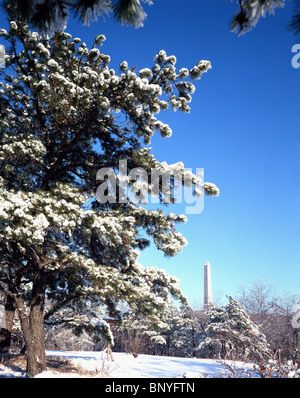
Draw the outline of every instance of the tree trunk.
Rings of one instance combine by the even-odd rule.
[[[33,377],[46,370],[46,361],[44,335],[44,314],[45,286],[43,272],[41,269],[34,279],[32,289],[32,296],[30,306],[30,311],[29,315],[26,314],[24,302],[19,299],[17,299],[18,310],[22,328],[23,335],[25,342],[26,348],[27,372],[30,377]]]
[[[15,301],[13,297],[9,295],[8,294],[6,298],[5,309],[5,327],[0,329],[0,354],[4,354],[8,353],[10,347],[11,341],[11,336],[16,307],[15,305]]]

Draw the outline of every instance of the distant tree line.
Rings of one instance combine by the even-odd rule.
[[[252,283],[249,287],[241,286],[236,300],[230,297],[227,305],[216,307],[207,312],[200,309],[193,309],[187,305],[179,307],[170,302],[166,311],[162,314],[160,323],[153,324],[143,315],[125,310],[123,314],[123,323],[113,328],[114,340],[113,351],[130,353],[136,357],[140,354],[187,357],[259,360],[263,358],[276,358],[280,360],[288,360],[299,361],[300,341],[299,337],[300,331],[293,322],[294,308],[300,301],[300,296],[288,294],[282,296],[276,295],[272,287],[261,279]],[[105,346],[104,340],[95,344],[85,335],[82,339],[72,335],[67,329],[63,328],[59,334],[48,331],[48,348],[91,349],[99,350]]]

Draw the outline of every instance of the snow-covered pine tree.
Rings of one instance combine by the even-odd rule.
[[[119,344],[125,348],[126,352],[145,353],[143,354],[189,357],[195,355],[195,350],[198,344],[199,338],[199,327],[198,322],[190,306],[184,303],[179,309],[172,301],[166,302],[166,308],[160,315],[160,322],[153,323],[143,315],[129,311],[124,316],[124,321],[119,329],[117,339]]]
[[[199,339],[198,329],[198,321],[193,311],[190,306],[183,303],[180,308],[174,305],[169,306],[167,310],[163,313],[162,318],[165,323],[168,327],[161,333],[166,342],[163,353],[165,355],[171,356],[190,357],[195,356],[195,350],[197,347]]]
[[[180,350],[180,356],[184,356],[195,357],[199,341],[201,330],[201,325],[195,311],[188,305],[183,304],[181,307],[181,319],[182,319],[180,332],[178,336],[178,340],[177,345]]]
[[[161,320],[154,323],[150,321],[147,317],[139,312],[127,311],[124,315],[122,323],[116,332],[116,345],[126,352],[136,357],[140,354],[162,355],[162,349],[165,345],[166,341],[162,334],[163,330],[168,329],[168,325]],[[170,306],[166,305],[163,314],[165,314]],[[160,318],[162,318],[162,314],[160,314]]]
[[[46,368],[44,345],[44,322],[67,322],[76,329],[81,325],[87,331],[105,333],[110,339],[109,326],[99,315],[101,307],[107,307],[110,316],[118,317],[117,302],[124,301],[134,310],[143,313],[155,321],[165,305],[165,300],[170,292],[175,298],[182,298],[177,279],[156,268],[144,268],[138,262],[138,250],[150,245],[144,234],[151,236],[157,248],[172,257],[186,245],[186,239],[174,229],[177,223],[187,221],[184,215],[166,214],[161,210],[147,210],[137,202],[118,200],[114,203],[100,203],[95,196],[99,183],[96,178],[98,169],[110,166],[118,177],[120,159],[127,160],[127,171],[136,168],[144,168],[149,178],[148,188],[151,192],[151,169],[156,169],[185,177],[184,165],[180,162],[172,166],[157,161],[145,145],[150,143],[152,135],[157,131],[163,137],[171,137],[172,129],[154,116],[171,105],[174,110],[188,112],[194,86],[189,80],[199,79],[210,67],[209,61],[201,61],[191,69],[176,70],[176,58],[162,51],[157,55],[152,69],[130,69],[125,60],[120,66],[121,72],[119,76],[109,65],[110,57],[98,49],[105,39],[103,35],[97,36],[91,50],[78,38],[72,39],[68,33],[57,32],[52,40],[30,31],[24,23],[11,21],[9,31],[1,29],[0,34],[6,41],[6,67],[0,71],[0,288],[14,300],[26,344],[27,370],[32,377]],[[205,183],[189,172],[189,184],[194,187],[202,183],[202,191],[209,195],[219,195],[215,184]],[[44,305],[46,296],[53,306],[45,312]],[[117,189],[121,190],[120,178],[116,178]]]
[[[248,315],[235,299],[229,296],[229,303],[221,308],[213,307],[207,314],[209,318],[197,350],[205,350],[209,352],[211,356],[220,356],[223,358],[231,357],[240,358],[260,358],[269,352],[268,344],[264,335],[254,323],[250,319]]]
[[[0,4],[12,20],[21,20],[25,22],[41,33],[46,34],[52,37],[56,31],[62,31],[66,28],[69,17],[71,15],[85,25],[89,25],[92,22],[97,21],[99,16],[103,18],[104,15],[113,15],[114,19],[123,25],[127,24],[136,28],[141,27],[147,15],[139,0],[46,0],[1,0]],[[153,4],[151,0],[142,0],[143,3]]]
[[[265,17],[268,13],[273,15],[276,8],[284,7],[285,3],[285,0],[235,0],[239,5],[238,10],[232,19],[230,25],[231,31],[235,32],[241,35],[251,30],[257,23],[261,17]],[[299,19],[298,21],[298,30],[299,28]]]

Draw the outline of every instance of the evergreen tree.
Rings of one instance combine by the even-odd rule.
[[[269,352],[268,345],[265,336],[260,331],[258,327],[252,322],[247,314],[235,299],[229,296],[229,303],[225,306],[219,308],[213,307],[207,314],[209,318],[208,323],[200,340],[198,350],[207,350],[212,356],[219,355],[224,359],[229,355],[236,358],[261,357]]]
[[[237,33],[238,35],[242,35],[248,32],[254,28],[260,19],[268,14],[275,14],[276,8],[281,8],[285,6],[285,0],[235,0],[238,4],[238,9],[236,13],[233,17],[230,22],[230,27],[231,31]],[[299,0],[293,0],[294,6],[294,11],[290,22],[288,25],[288,29],[299,35],[300,31],[300,4]]]
[[[213,184],[204,182],[197,176],[184,170],[182,162],[172,165],[157,161],[145,145],[150,143],[152,135],[157,131],[163,137],[171,137],[172,129],[154,116],[170,106],[175,110],[188,112],[194,85],[189,80],[199,79],[210,67],[209,61],[201,61],[191,69],[176,70],[176,58],[162,51],[157,55],[152,69],[130,69],[125,60],[120,66],[121,71],[119,75],[109,67],[110,57],[97,49],[106,38],[102,35],[97,36],[91,50],[79,39],[58,31],[52,40],[30,31],[24,23],[11,21],[9,32],[1,28],[0,34],[7,42],[6,68],[0,70],[0,289],[12,299],[20,320],[26,345],[27,371],[33,376],[46,368],[44,345],[44,320],[50,323],[66,321],[77,330],[81,326],[92,333],[105,333],[110,338],[109,327],[101,315],[102,307],[106,308],[110,316],[118,317],[117,303],[121,301],[155,321],[164,308],[168,294],[182,298],[177,279],[155,268],[144,268],[138,262],[138,250],[150,246],[145,234],[152,238],[157,248],[169,256],[175,256],[186,244],[186,240],[175,228],[176,224],[187,220],[184,215],[166,214],[161,210],[147,210],[126,191],[124,184],[125,179],[135,194],[141,181],[127,177],[130,170],[143,170],[146,175],[143,185],[151,195],[151,170],[179,176],[199,194],[218,195],[218,188]],[[99,170],[113,170],[115,186],[115,201],[110,201],[105,189],[103,193],[107,200],[99,200],[98,189],[109,182],[108,175],[97,181]],[[167,197],[171,197],[175,179],[170,178],[170,190],[156,192],[162,201]],[[126,162],[126,177],[120,173],[120,159]],[[53,304],[51,308],[44,309],[45,297]]]
[[[199,320],[196,315],[196,313],[192,310],[190,306],[183,305],[181,309],[182,319],[182,326],[180,334],[178,341],[180,342],[181,346],[181,352],[182,352],[180,356],[184,356],[195,357],[200,337],[201,330],[201,326]]]
[[[195,352],[200,338],[199,331],[199,325],[194,313],[189,306],[184,302],[180,309],[172,303],[174,302],[169,302],[166,306],[165,310],[160,314],[160,322],[154,323],[139,313],[135,313],[131,311],[125,314],[124,321],[119,329],[118,338],[118,344],[128,352],[137,354],[142,353],[146,354],[185,357],[195,356]]]
[[[137,28],[142,27],[147,14],[140,2],[152,5],[152,0],[47,0],[1,0],[0,4],[11,20],[21,20],[25,22],[41,33],[53,36],[56,30],[63,31],[66,27],[70,15],[78,19],[80,23],[87,25],[98,20],[98,16],[102,18],[112,15],[117,22],[123,25],[128,25]],[[260,19],[268,14],[274,14],[276,9],[284,7],[286,0],[230,0],[238,3],[238,8],[230,23],[230,30],[241,35],[251,30],[257,24]],[[293,0],[294,6],[294,11],[291,21],[288,28],[298,34],[300,33],[300,15],[299,0]]]
[[[162,321],[162,312],[160,315],[159,320],[157,319],[155,323],[150,321],[147,317],[139,312],[131,311],[127,311],[124,315],[123,321],[116,333],[116,344],[122,352],[123,349],[127,353],[132,354],[135,358],[140,354],[163,355],[163,351],[166,341],[163,335],[163,331],[168,329],[169,325]],[[166,303],[164,313],[168,312],[169,307]]]
[[[278,0],[238,0],[239,8],[237,12],[232,19],[230,25],[231,31],[236,32],[240,35],[245,33],[252,29],[257,23],[261,17],[265,17],[267,13],[273,14],[276,8],[284,6],[284,1]]]
[[[112,13],[114,18],[123,25],[127,24],[134,27],[139,27],[143,26],[143,22],[146,17],[146,13],[141,5],[140,0],[118,0],[114,1],[110,0],[2,0],[1,3],[11,20],[21,20],[37,29],[42,33],[50,35],[52,37],[56,31],[63,31],[66,27],[70,13],[82,23],[88,25],[92,22],[97,20],[99,16],[103,17]],[[141,0],[145,3],[152,4],[152,0]]]
[[[288,27],[292,31],[297,35],[299,35],[300,33],[300,4],[299,0],[293,0],[294,6],[294,13],[293,13],[291,21]]]

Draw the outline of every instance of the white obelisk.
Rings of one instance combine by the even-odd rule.
[[[207,260],[204,266],[204,310],[210,310],[213,304],[212,297],[212,293],[211,274],[211,267],[209,262]]]

